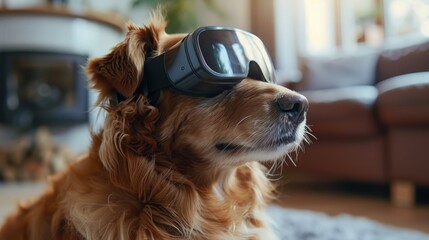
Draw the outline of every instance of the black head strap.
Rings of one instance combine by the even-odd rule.
[[[158,56],[153,58],[152,58],[145,62],[144,73],[142,77],[141,82],[135,93],[136,94],[142,94],[150,99],[151,99],[151,103],[156,105],[158,102],[160,94],[160,90],[171,86],[171,84],[164,65],[165,53]]]
[[[109,99],[110,105],[114,105],[113,106],[119,105],[118,104],[126,99],[126,97],[121,94],[117,92],[115,92],[110,100]]]
[[[165,54],[158,55],[160,56],[152,58],[145,62],[144,69],[144,73],[142,77],[141,82],[134,93],[133,96],[141,94],[147,97],[151,100],[151,104],[157,105],[160,95],[160,90],[168,87],[171,85],[168,76],[164,67],[164,60]],[[128,98],[116,92],[110,102],[112,105],[116,105]]]

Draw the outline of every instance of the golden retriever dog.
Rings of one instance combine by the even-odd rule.
[[[92,144],[88,152],[69,167],[67,171],[50,178],[48,189],[42,196],[28,203],[19,205],[17,213],[8,217],[0,232],[0,240],[23,239],[112,239],[223,239],[277,239],[263,210],[272,198],[274,188],[267,176],[267,169],[261,164],[270,161],[285,161],[287,154],[298,149],[305,136],[305,117],[308,106],[307,100],[300,94],[278,85],[249,78],[244,79],[232,88],[214,97],[207,98],[184,95],[168,88],[162,90],[157,104],[152,104],[150,99],[142,94],[136,94],[136,89],[145,79],[143,70],[146,59],[162,53],[183,39],[184,34],[169,35],[165,31],[166,22],[159,16],[154,16],[150,24],[143,26],[129,24],[125,39],[103,57],[90,59],[86,67],[90,83],[99,93],[97,104],[107,111],[104,126],[92,134]],[[115,104],[112,100],[116,92],[126,99]]]

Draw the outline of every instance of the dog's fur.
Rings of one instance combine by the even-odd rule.
[[[279,97],[300,97],[297,93],[280,86],[250,79],[246,79],[233,88],[213,98],[200,98],[183,95],[168,89],[162,91],[158,106],[153,106],[148,98],[135,92],[144,77],[144,63],[146,58],[161,53],[181,40],[186,35],[170,35],[165,33],[165,23],[161,17],[155,17],[150,24],[142,27],[129,24],[126,38],[104,57],[91,59],[86,68],[93,87],[99,91],[98,104],[107,111],[104,127],[92,136],[92,144],[89,153],[76,162],[64,173],[51,178],[49,188],[41,197],[27,204],[21,204],[17,213],[7,219],[0,232],[0,239],[207,239],[266,239],[275,238],[262,211],[264,206],[272,199],[273,186],[266,176],[266,170],[259,162],[283,159],[288,152],[296,150],[304,136],[305,119],[294,125],[274,104]],[[127,98],[115,105],[110,101],[117,92]],[[292,140],[286,143],[277,143],[284,133]]]

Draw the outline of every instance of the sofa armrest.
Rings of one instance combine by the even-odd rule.
[[[429,72],[420,72],[397,76],[380,82],[377,86],[379,94],[376,104],[377,114],[383,123],[389,126],[423,125],[428,126],[429,124]]]
[[[425,40],[423,41],[406,47],[402,47],[393,49],[386,49],[382,51],[377,62],[376,73],[376,82],[379,82],[398,76],[411,73],[429,71],[428,56],[429,58],[429,41]]]
[[[308,98],[310,109],[307,116],[307,123],[312,129],[315,136],[319,139],[363,139],[373,137],[379,133],[378,128],[373,109],[378,93],[377,89],[373,86],[355,86],[329,89],[301,91],[301,93]]]

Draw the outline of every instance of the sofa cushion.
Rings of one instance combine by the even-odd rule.
[[[297,89],[302,90],[312,90],[361,85],[373,85],[375,81],[375,70],[378,53],[376,52],[370,52],[357,55],[334,57],[311,57],[302,59],[302,63],[303,79],[297,85]]]
[[[379,83],[377,87],[379,91],[379,96],[376,103],[376,107],[378,115],[382,122],[388,125],[422,125],[429,126],[429,72],[421,72],[419,73],[414,73],[397,76]]]
[[[377,63],[376,74],[376,83],[399,75],[416,72],[420,72],[429,71],[429,41],[425,42],[406,47],[394,49],[385,50],[381,53]]]
[[[373,110],[373,106],[378,94],[377,89],[373,86],[355,86],[351,87],[347,87],[331,89],[306,91],[301,91],[302,94],[307,97],[309,101],[308,124],[317,138],[334,138],[334,139],[355,137],[360,138],[370,137],[378,134],[378,128]]]

